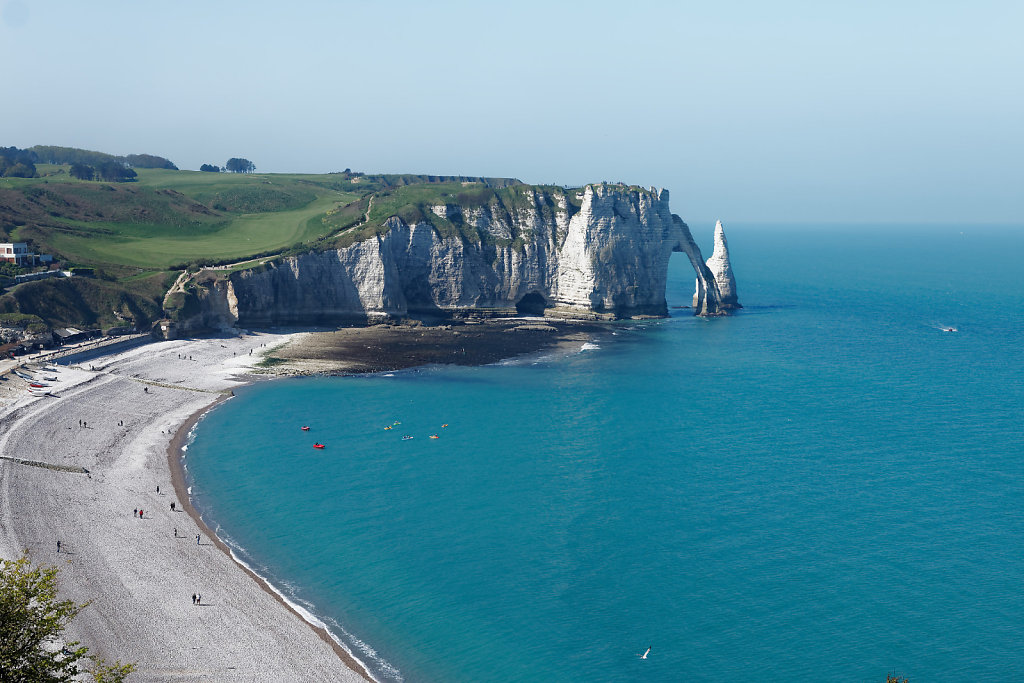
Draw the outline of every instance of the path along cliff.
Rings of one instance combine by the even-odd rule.
[[[179,282],[165,301],[177,332],[243,326],[324,324],[423,315],[505,315],[519,313],[593,319],[667,315],[666,292],[668,262],[673,252],[685,252],[696,273],[695,315],[718,316],[739,307],[722,224],[716,226],[715,253],[706,263],[685,222],[670,212],[668,191],[609,184],[594,184],[571,190],[523,185],[483,202],[444,201],[383,218],[380,225],[346,246],[326,247],[231,271],[201,271]]]

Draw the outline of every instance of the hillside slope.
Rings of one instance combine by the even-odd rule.
[[[142,327],[159,317],[164,291],[152,286],[153,281],[172,282],[182,270],[310,248],[338,229],[328,217],[378,189],[432,181],[430,176],[363,176],[359,174],[228,174],[139,168],[137,183],[110,183],[74,179],[66,166],[38,164],[39,178],[0,178],[0,241],[27,241],[33,253],[52,254],[63,268],[89,267],[104,281],[78,282],[72,288],[83,294],[68,300],[69,285],[52,279],[9,287],[0,298],[0,313],[37,315],[50,325],[115,326],[125,322],[113,313],[123,301],[134,301],[131,319]]]

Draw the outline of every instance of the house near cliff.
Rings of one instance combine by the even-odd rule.
[[[27,243],[0,243],[0,260],[13,263],[19,266],[30,266],[52,262],[53,258],[48,254],[35,254],[30,252]]]
[[[85,331],[74,328],[58,328],[53,330],[52,337],[55,344],[62,345],[84,341],[94,336],[97,336],[98,330]]]

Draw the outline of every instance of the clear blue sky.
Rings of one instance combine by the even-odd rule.
[[[5,65],[0,72],[0,145],[58,144],[111,152],[159,154],[188,169],[242,155],[264,172],[344,170],[511,176],[530,182],[622,181],[671,189],[673,210],[695,225],[720,218],[748,222],[960,221],[1024,223],[1024,1],[888,1],[552,2],[345,2],[0,0],[0,39]]]

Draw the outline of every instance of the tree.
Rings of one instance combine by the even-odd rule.
[[[220,172],[220,168],[218,166],[205,163],[201,165],[199,170],[205,172]]]
[[[0,147],[0,177],[16,177],[31,178],[37,175],[35,164],[38,160],[37,155],[29,150],[24,150],[13,147]]]
[[[34,163],[45,163],[62,165],[80,163],[98,167],[105,162],[116,161],[128,166],[140,168],[159,168],[177,170],[176,164],[167,159],[159,156],[147,154],[131,154],[124,156],[117,156],[101,152],[68,147],[37,145],[24,151],[32,154]]]
[[[81,180],[92,180],[95,175],[95,171],[91,166],[81,163],[73,163],[70,168],[70,175]]]
[[[16,560],[0,560],[0,681],[37,681],[41,683],[71,682],[82,670],[88,671],[98,683],[119,683],[134,669],[134,665],[118,662],[108,665],[99,658],[88,655],[88,648],[77,642],[64,642],[63,630],[85,606],[57,598],[57,567],[32,566],[27,554]],[[91,666],[83,670],[84,662],[91,662]]]
[[[41,163],[61,164],[84,163],[98,168],[103,162],[124,160],[112,155],[100,152],[67,147],[38,145],[26,150],[33,152]]]
[[[249,160],[242,158],[230,158],[225,165],[225,170],[229,172],[238,173],[250,173],[254,172],[255,168],[254,164]]]
[[[12,177],[31,178],[37,175],[35,165],[19,162],[6,169],[4,173],[5,177]]]
[[[152,168],[159,169],[178,170],[178,168],[174,163],[167,159],[162,157],[148,154],[130,154],[123,157],[127,164],[135,168]]]
[[[97,175],[103,180],[110,182],[127,182],[136,180],[137,174],[133,169],[129,168],[119,161],[105,161],[97,167]]]

